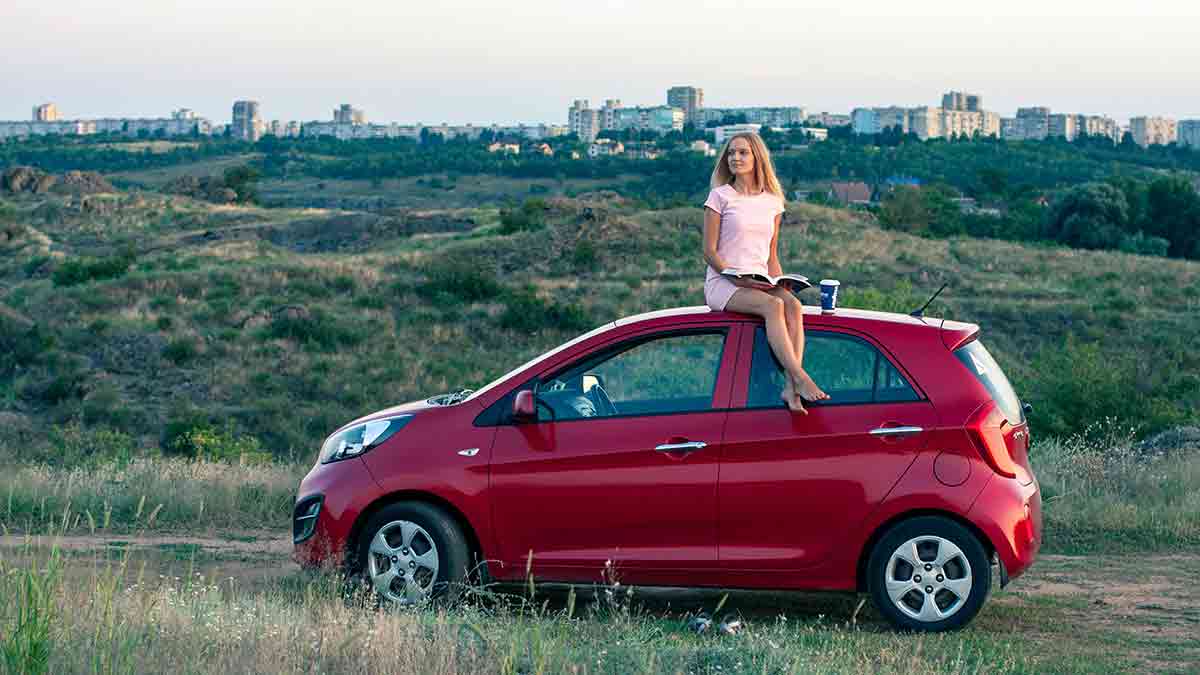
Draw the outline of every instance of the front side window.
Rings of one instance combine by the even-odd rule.
[[[830,399],[813,405],[918,401],[919,396],[895,366],[872,345],[861,339],[844,334],[820,331],[806,331],[804,362],[805,370],[824,391],[830,395]],[[764,327],[756,327],[747,407],[786,407],[780,396],[785,382],[783,369],[771,350]]]
[[[537,388],[539,421],[559,421],[582,418],[695,412],[711,409],[725,337],[723,332],[681,334],[635,341],[595,358],[587,359],[540,383]]]

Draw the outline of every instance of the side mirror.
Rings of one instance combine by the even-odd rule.
[[[513,400],[513,404],[511,414],[513,420],[519,422],[523,422],[536,420],[537,416],[535,395],[533,391],[526,389],[517,393]]]
[[[1026,416],[1032,414],[1033,410],[1033,406],[1028,403],[1023,403],[1023,410]]]
[[[585,393],[589,392],[592,388],[598,385],[603,387],[602,379],[598,375],[587,373],[581,376],[581,385],[582,391]]]

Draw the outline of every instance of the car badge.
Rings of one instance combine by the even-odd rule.
[[[479,448],[469,448],[467,449],[459,450],[457,454],[468,457],[473,457],[479,452]]]

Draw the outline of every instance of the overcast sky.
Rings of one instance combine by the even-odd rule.
[[[981,94],[986,108],[1011,117],[1017,106],[1047,105],[1060,112],[1104,113],[1121,119],[1144,114],[1200,119],[1200,2],[1173,0],[1008,0],[988,3],[938,0],[901,1],[711,0],[511,0],[504,2],[361,0],[341,7],[328,0],[213,0],[205,2],[166,0],[0,0],[0,119],[27,119],[34,104],[55,101],[64,117],[167,116],[174,108],[189,107],[216,122],[228,122],[234,99],[259,99],[265,119],[327,120],[338,103],[364,108],[370,120],[409,123],[564,122],[572,98],[620,98],[627,105],[662,104],[669,85],[702,86],[707,106],[796,105],[815,111],[847,112],[858,105],[939,105],[942,92],[955,88]]]

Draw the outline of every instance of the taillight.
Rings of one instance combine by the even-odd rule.
[[[968,420],[965,427],[969,436],[983,458],[995,472],[1010,478],[1016,478],[1018,473],[1025,473],[1024,469],[1013,459],[1006,442],[1002,427],[1008,423],[1004,414],[995,402],[988,402],[981,406]]]

